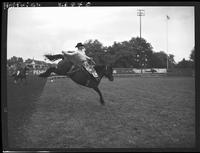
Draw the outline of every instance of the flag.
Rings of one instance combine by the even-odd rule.
[[[168,16],[166,16],[169,21],[170,17],[167,15]]]

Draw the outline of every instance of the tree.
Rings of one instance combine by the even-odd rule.
[[[133,47],[133,51],[134,49],[136,53],[135,56],[135,60],[137,63],[137,67],[143,68],[147,68],[151,67],[151,61],[152,63],[151,59],[153,51],[153,48],[150,43],[149,43],[143,38],[142,38],[136,37],[138,38],[133,38],[129,41],[132,45]]]
[[[103,46],[103,44],[96,39],[97,40],[88,40],[84,43],[86,50],[86,54],[94,59],[97,64],[111,64],[115,67],[122,67],[149,68],[166,68],[167,66],[167,54],[163,51],[157,52],[153,52],[153,48],[151,44],[147,42],[144,38],[134,37],[129,40],[130,41],[117,42],[115,41],[112,45],[107,47]],[[168,57],[169,63],[169,67],[172,68],[175,66],[174,55],[170,54]]]
[[[134,52],[132,51],[132,47],[130,43],[127,41],[123,41],[125,42],[117,42],[119,43],[115,42],[114,42],[112,46],[108,47],[107,55],[111,55],[109,56],[112,57],[113,66],[116,67],[133,67],[134,63]]]
[[[29,58],[26,60],[24,61],[27,63],[31,63],[33,60]]]
[[[190,60],[194,62],[195,58],[195,48],[193,48],[190,55]]]
[[[150,57],[153,51],[151,50],[153,49],[150,43],[147,43],[147,41],[145,39],[137,37],[138,38],[132,38],[128,41],[118,42],[114,42],[112,46],[108,47],[108,52],[114,59],[114,63],[113,63],[115,67],[135,67],[140,68],[145,61],[145,67],[149,67],[150,65]]]
[[[161,51],[159,52],[154,52],[151,57],[151,64],[152,68],[166,68],[167,54],[165,52]]]
[[[169,53],[168,60],[169,68],[174,68],[176,63],[175,64],[174,55],[170,54]]]
[[[179,68],[192,68],[193,66],[193,62],[188,60],[184,60],[186,59],[184,57],[177,65],[176,67]]]
[[[21,57],[19,57],[18,60],[19,63],[23,63],[23,58]]]
[[[93,58],[97,65],[98,64],[104,64],[105,62],[104,57],[106,48],[102,45],[102,43],[97,40],[89,40],[84,43],[86,50],[86,54],[91,57]]]
[[[7,60],[7,64],[9,65],[13,65],[16,64],[14,65],[18,64],[23,63],[23,58],[22,57],[18,57],[15,56],[11,57],[11,58]]]
[[[116,67],[121,68],[127,68],[134,67],[133,61],[134,63],[133,59],[135,58],[131,56],[123,56],[119,58],[113,63],[115,64],[112,64]]]

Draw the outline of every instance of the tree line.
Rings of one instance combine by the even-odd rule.
[[[93,57],[97,64],[112,64],[114,68],[115,67],[120,68],[166,68],[167,66],[167,58],[168,60],[168,68],[193,68],[194,66],[194,55],[195,49],[192,49],[190,56],[190,60],[186,60],[183,58],[180,62],[176,63],[174,59],[174,55],[172,54],[167,55],[164,51],[156,52],[153,51],[153,49],[152,45],[143,38],[136,37],[136,38],[132,37],[129,41],[118,42],[114,42],[112,46],[104,46],[101,42],[96,39],[97,40],[87,40],[84,44],[86,48],[86,54],[89,56]]]
[[[132,37],[129,41],[118,42],[114,42],[111,46],[103,46],[103,44],[99,41],[97,39],[93,40],[88,40],[84,42],[84,43],[86,50],[86,54],[91,57],[93,58],[97,65],[98,64],[111,64],[116,68],[166,68],[167,64],[167,58],[168,60],[168,68],[194,68],[195,53],[195,49],[191,49],[190,59],[188,60],[182,59],[180,62],[176,63],[174,59],[174,55],[172,54],[167,55],[164,51],[156,52],[153,51],[153,49],[152,45],[143,38],[136,37],[136,38]],[[19,57],[14,56],[7,60],[7,65],[11,65],[15,63],[26,62],[30,61],[32,59],[28,59],[25,61],[20,57]]]
[[[7,59],[7,66],[15,65],[20,67],[22,64],[23,63],[29,63],[30,64],[33,60],[34,59],[31,59],[29,58],[25,60],[21,57],[14,56],[9,59]],[[34,61],[36,64],[41,65],[52,66],[56,64],[47,63],[43,61],[38,60],[34,60]]]

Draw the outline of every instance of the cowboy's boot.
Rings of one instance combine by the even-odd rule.
[[[96,71],[92,66],[90,70],[92,70],[90,72],[96,80],[96,81],[100,81],[98,80],[100,79]]]

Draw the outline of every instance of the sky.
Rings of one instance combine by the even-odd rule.
[[[118,42],[129,41],[131,38],[140,36],[140,23],[139,16],[137,16],[137,9],[145,9],[145,16],[142,16],[141,21],[141,36],[152,45],[154,52],[164,51],[169,54],[173,54],[176,62],[180,62],[183,58],[188,59],[192,49],[193,49],[195,44],[194,7],[190,6],[186,7],[153,7],[137,6],[116,7],[111,7],[32,7],[8,8],[7,43],[7,58],[14,56],[21,57],[24,59],[33,58],[39,60],[44,60],[44,54],[50,53],[55,54],[61,53],[62,50],[75,50],[75,45],[79,42],[83,43],[90,39],[94,40],[97,39],[105,46],[111,46],[115,41]],[[167,20],[166,15],[167,15],[171,18]]]

